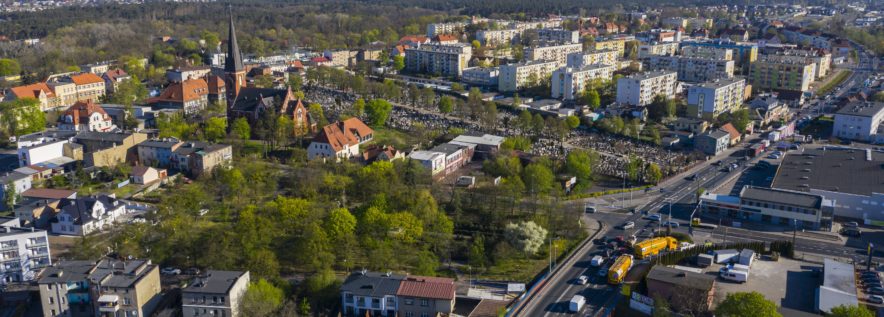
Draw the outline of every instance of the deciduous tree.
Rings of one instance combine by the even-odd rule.
[[[373,126],[383,126],[387,120],[392,109],[392,104],[386,100],[380,99],[373,99],[366,105],[366,111],[369,120],[369,124]]]
[[[727,294],[725,300],[721,302],[715,310],[716,315],[727,317],[740,317],[747,316],[770,317],[778,317],[783,316],[777,310],[776,304],[766,299],[761,293],[754,292],[737,292]]]
[[[507,241],[515,248],[528,255],[532,255],[538,252],[545,242],[547,234],[547,230],[532,221],[525,221],[527,222],[513,223],[508,223],[504,229],[504,235]]]

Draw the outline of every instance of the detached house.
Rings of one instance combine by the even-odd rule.
[[[55,234],[66,235],[84,236],[108,226],[112,225],[120,216],[124,215],[127,211],[126,205],[114,197],[105,195],[97,196],[62,200],[59,204],[61,210],[56,216],[51,225],[51,232]]]
[[[114,93],[117,89],[120,83],[131,79],[131,76],[127,74],[124,70],[118,68],[116,69],[107,71],[102,74],[102,78],[105,83],[106,93]]]
[[[308,159],[335,157],[338,160],[346,160],[359,155],[359,145],[369,141],[373,138],[373,130],[357,118],[351,118],[346,120],[335,122],[324,127],[321,130],[308,147]]]
[[[91,100],[77,102],[66,110],[59,118],[58,127],[59,130],[78,131],[109,132],[116,129],[112,119],[104,109],[100,105],[96,104]]]
[[[341,287],[342,307],[342,315],[347,317],[364,316],[378,316],[391,317],[395,316],[426,317],[448,316],[453,313],[455,302],[455,288],[453,279],[445,278],[400,275],[389,273],[384,274],[362,271],[351,274]]]
[[[195,79],[190,79],[179,82],[174,82],[165,88],[160,96],[147,100],[154,108],[165,109],[179,109],[183,110],[185,114],[194,114],[207,107],[208,103],[209,87],[206,81],[200,78]]]

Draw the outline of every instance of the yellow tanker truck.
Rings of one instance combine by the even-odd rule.
[[[608,283],[616,285],[622,283],[623,280],[628,272],[632,268],[633,262],[633,256],[626,254],[618,257],[608,271]]]
[[[657,255],[660,251],[667,250],[673,251],[678,249],[678,240],[672,237],[668,236],[664,237],[653,238],[636,243],[633,247],[635,256],[640,260],[649,256]]]

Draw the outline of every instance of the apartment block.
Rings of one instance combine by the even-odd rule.
[[[673,17],[662,19],[662,23],[665,27],[674,28],[679,28],[677,27],[685,28],[689,27],[693,29],[706,28],[711,28],[713,25],[713,20],[706,18],[695,18]]]
[[[833,130],[833,137],[856,140],[868,142],[878,139],[884,139],[884,133],[880,132],[882,120],[884,122],[884,103],[880,102],[854,102],[846,105],[839,110],[835,115]]]
[[[465,28],[467,24],[463,22],[451,22],[447,23],[432,23],[427,25],[426,36],[431,37],[442,34],[450,34],[457,33],[461,32]]]
[[[653,56],[671,56],[675,55],[678,51],[679,43],[675,42],[668,43],[659,43],[643,44],[639,46],[638,51],[638,58],[647,58]]]
[[[625,55],[625,48],[626,38],[612,38],[610,39],[597,39],[595,43],[594,50],[596,51],[609,50],[613,50],[618,52],[618,57],[621,57]]]
[[[656,95],[662,95],[670,98],[674,97],[677,83],[677,72],[671,71],[660,70],[656,71],[646,72],[626,77],[620,78],[617,83],[617,92],[616,103],[640,106],[645,106],[651,103],[653,99]]]
[[[733,49],[704,46],[685,46],[681,48],[681,56],[691,58],[715,59],[720,60],[733,60]]]
[[[694,46],[715,48],[722,49],[731,49],[733,52],[733,58],[735,62],[735,66],[740,67],[741,72],[745,73],[749,71],[750,64],[756,61],[758,57],[758,48],[757,44],[748,42],[735,42],[727,40],[713,40],[711,41],[695,42],[693,41],[681,43],[682,48]]]
[[[763,55],[761,59],[752,63],[749,76],[750,83],[757,89],[764,90],[778,90],[808,92],[810,88],[810,85],[813,81],[816,67],[814,63],[805,59],[798,59],[775,55]]]
[[[32,228],[20,228],[20,219],[15,217],[2,217],[0,225],[0,260],[2,264],[0,268],[1,284],[32,281],[36,279],[39,271],[51,264],[51,260],[47,232],[43,230],[39,230]]]
[[[502,44],[507,44],[511,43],[521,35],[522,30],[516,29],[506,29],[502,30],[482,30],[476,32],[476,39],[484,46],[494,46]]]
[[[815,65],[814,74],[814,80],[820,80],[829,75],[832,60],[831,55],[828,51],[820,49],[808,49],[786,48],[768,48],[763,51],[764,55],[775,55],[779,59],[800,62],[805,61],[813,63]]]
[[[740,108],[743,102],[743,98],[745,95],[746,82],[744,78],[738,77],[728,79],[724,79],[707,82],[692,86],[688,88],[687,113],[690,116],[700,117],[707,120],[714,120],[719,115],[723,113],[729,113]]]
[[[569,54],[582,52],[582,44],[576,43],[578,44],[572,44],[556,45],[525,48],[524,53],[526,59],[530,61],[555,61],[561,65],[565,65]]]
[[[649,70],[669,70],[678,72],[678,81],[695,82],[704,82],[719,79],[733,77],[734,67],[734,61],[709,59],[689,58],[678,56],[652,56],[645,62]]]
[[[578,68],[568,67],[564,67],[557,70],[553,73],[551,81],[551,98],[561,98],[565,100],[572,100],[585,90],[587,83],[596,78],[604,79],[608,79],[612,78],[615,67],[611,65],[599,64],[595,64]]]
[[[574,31],[562,29],[538,29],[538,39],[545,42],[566,43],[579,43],[579,31]]]
[[[503,92],[514,92],[525,86],[536,84],[541,80],[548,77],[559,67],[559,63],[555,61],[533,61],[529,62],[499,66],[500,70],[498,82],[498,91]]]
[[[616,65],[620,56],[620,52],[613,50],[601,50],[585,53],[574,53],[568,54],[566,64],[567,67],[578,68],[589,65],[597,64]]]
[[[241,316],[239,305],[244,294],[247,290],[250,282],[250,273],[246,271],[226,271],[208,270],[205,274],[195,277],[191,284],[181,290],[182,316],[207,317],[236,317]]]
[[[467,67],[468,63],[472,56],[472,47],[467,44],[454,44],[450,45],[432,44],[426,44],[416,48],[407,48],[405,62],[407,71],[418,73],[440,74],[446,76],[458,77],[462,75],[462,70]]]

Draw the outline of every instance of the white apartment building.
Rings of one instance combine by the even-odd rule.
[[[617,90],[616,103],[641,106],[650,105],[655,95],[663,95],[669,98],[674,97],[676,89],[677,79],[677,72],[673,71],[660,70],[641,73],[626,77],[620,78],[617,83]]]
[[[708,120],[712,120],[722,113],[729,113],[740,108],[743,102],[743,98],[745,95],[746,82],[745,78],[736,77],[728,79],[724,79],[707,82],[692,86],[688,90],[688,97],[687,102],[688,106],[687,115],[699,117]]]
[[[611,79],[616,68],[612,65],[598,64],[584,66],[579,68],[567,67],[563,67],[553,72],[551,83],[551,98],[561,98],[565,100],[574,100],[585,88],[587,83],[596,78],[607,79]]]
[[[514,92],[526,85],[533,84],[529,82],[535,79],[539,81],[551,75],[559,66],[558,62],[554,61],[532,61],[530,62],[506,65],[500,66],[498,85],[498,92]]]
[[[728,60],[733,60],[733,49],[715,47],[705,46],[685,46],[681,48],[681,56],[689,58],[701,58],[705,59]]]
[[[616,50],[601,50],[585,53],[572,53],[567,56],[566,67],[579,68],[588,65],[599,64],[616,65],[621,53]]]
[[[51,265],[51,260],[47,232],[43,230],[39,230],[32,228],[23,228],[19,227],[20,219],[12,217],[2,217],[0,225],[0,270],[0,284],[5,284],[13,282],[23,282],[35,280],[39,271],[43,268]]]
[[[417,48],[407,48],[405,62],[406,66],[405,69],[410,72],[436,74],[458,77],[462,75],[462,70],[467,67],[468,63],[472,56],[472,47],[467,44],[460,43],[447,45],[439,44],[424,44]]]
[[[501,44],[508,44],[513,42],[517,38],[522,34],[522,30],[516,29],[505,29],[503,30],[482,30],[476,32],[476,38],[482,45],[493,46]]]
[[[815,48],[831,50],[831,38],[827,37],[820,31],[815,30],[791,28],[787,27],[782,32],[788,42],[799,44],[805,43]]]
[[[671,42],[667,43],[659,43],[643,44],[639,46],[638,53],[638,58],[647,58],[653,56],[674,56],[678,51],[679,43],[675,42]]]
[[[473,85],[491,87],[495,87],[498,85],[499,73],[499,67],[473,67],[463,69],[461,79],[462,82]]]
[[[561,65],[565,65],[569,54],[582,52],[582,44],[576,43],[578,44],[572,44],[556,45],[525,48],[524,53],[526,59],[530,61],[555,61]]]
[[[695,82],[704,82],[724,78],[732,78],[734,70],[734,61],[728,60],[724,60],[693,58],[689,58],[678,56],[651,56],[646,62],[647,66],[649,70],[669,70],[678,72],[678,81]]]
[[[882,120],[884,120],[884,103],[880,102],[852,102],[843,107],[835,114],[833,132],[833,137],[870,142],[879,142],[884,141],[884,133],[880,131]]]
[[[545,42],[566,43],[579,43],[580,38],[579,35],[579,31],[573,31],[562,29],[538,29],[538,39]]]
[[[427,25],[426,34],[427,37],[430,38],[437,35],[444,34],[448,34],[459,33],[465,28],[467,24],[463,22],[450,22],[448,23],[432,23]]]

